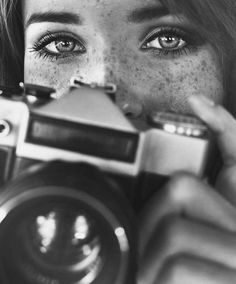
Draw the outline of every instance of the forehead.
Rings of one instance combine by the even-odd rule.
[[[116,14],[120,17],[129,17],[135,11],[136,20],[143,16],[142,12],[146,12],[146,17],[154,17],[155,13],[160,15],[160,10],[162,10],[161,13],[167,13],[167,10],[161,5],[160,1],[156,0],[115,0],[50,0],[22,0],[23,16],[25,22],[30,18],[32,14],[54,12],[67,12],[72,13],[80,15],[80,21],[86,21],[89,17],[95,19],[99,16],[103,17]]]
[[[47,10],[50,8],[54,7],[54,9],[61,9],[68,10],[72,8],[73,9],[90,9],[88,8],[96,9],[100,9],[98,8],[104,9],[117,7],[121,7],[126,8],[138,6],[153,5],[160,5],[160,1],[158,0],[119,0],[120,1],[114,0],[60,0],[23,0],[22,2],[24,6],[29,7],[32,9],[43,9]]]

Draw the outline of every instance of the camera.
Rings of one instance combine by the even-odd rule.
[[[0,201],[0,284],[15,283],[92,284],[118,284],[135,283],[136,256],[136,232],[132,206],[137,209],[142,201],[150,197],[160,184],[177,171],[186,171],[200,175],[204,174],[209,146],[209,133],[206,126],[195,117],[172,113],[158,112],[151,115],[147,119],[150,127],[144,131],[137,130],[115,104],[114,90],[98,86],[82,84],[74,78],[69,91],[57,99],[52,94],[52,89],[27,84],[18,89],[2,87],[2,97],[0,101],[0,161],[1,165],[0,180],[1,184]]]

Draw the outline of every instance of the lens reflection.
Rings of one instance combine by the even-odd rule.
[[[89,225],[88,221],[85,216],[81,215],[76,218],[74,226],[74,237],[75,241],[78,241],[86,239],[89,235],[90,229],[90,223]]]
[[[49,250],[50,246],[54,239],[56,234],[56,225],[55,212],[51,212],[46,216],[38,216],[36,219],[37,233],[41,242],[40,250],[42,253],[46,253]]]
[[[68,163],[56,161],[40,168],[33,166],[29,172],[9,184],[0,209],[0,284],[97,284],[110,283],[114,284],[127,283],[134,283],[135,259],[135,250],[128,245],[133,229],[131,225],[132,215],[129,209],[129,205],[119,193],[119,189],[104,174],[94,167],[83,163]],[[124,208],[119,206],[125,204]]]
[[[127,255],[129,251],[126,234],[123,228],[119,226],[114,227],[110,220],[106,218],[106,213],[109,217],[109,211],[101,212],[92,206],[84,202],[74,198],[61,196],[44,196],[46,195],[30,199],[12,210],[2,222],[0,228],[0,283],[37,284],[86,284],[109,283],[122,283],[120,279],[125,277],[126,270],[122,270],[123,266],[122,257]]]
[[[27,248],[27,249],[31,255],[37,256],[36,261],[44,261],[45,264],[52,269],[60,267],[64,271],[77,273],[77,279],[79,278],[82,283],[91,283],[98,273],[101,266],[101,258],[100,254],[101,250],[101,242],[93,220],[83,212],[72,212],[68,213],[68,210],[64,210],[60,208],[49,212],[47,214],[36,216],[31,224],[29,224],[28,233],[29,234],[27,238],[33,239],[33,246]]]
[[[0,270],[4,269],[4,273],[11,281],[5,283],[15,283],[17,278],[19,284],[55,284],[87,284],[94,283],[95,279],[100,276],[101,271],[107,258],[106,256],[108,252],[104,240],[104,235],[107,231],[105,224],[96,219],[95,214],[92,209],[86,208],[83,204],[70,199],[65,200],[59,199],[59,201],[47,199],[46,204],[42,199],[38,204],[37,200],[33,203],[21,207],[9,216],[2,224],[0,233],[1,245],[2,261],[0,265]],[[0,279],[4,278],[2,273]],[[31,212],[30,216],[27,212]],[[8,239],[4,238],[8,235]]]

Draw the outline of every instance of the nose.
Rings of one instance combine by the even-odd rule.
[[[93,50],[90,51],[89,58],[85,71],[81,77],[80,80],[90,84],[93,83],[99,85],[105,85],[111,83],[116,85],[116,92],[115,96],[118,107],[122,110],[124,114],[132,118],[135,118],[141,116],[143,111],[143,106],[137,95],[132,89],[132,83],[130,79],[130,75],[129,60],[125,52],[123,51],[121,46],[115,42],[110,43],[109,45],[103,39],[99,39],[99,45],[95,46]]]
[[[137,95],[133,93],[131,86],[132,85],[130,81],[129,70],[126,57],[125,59],[123,54],[113,48],[107,48],[104,52],[102,57],[101,57],[97,68],[101,70],[97,72],[97,76],[96,83],[104,85],[108,84],[112,84],[116,85],[116,92],[115,96],[118,107],[122,110],[125,115],[131,118],[136,118],[141,116],[143,111],[143,106]]]

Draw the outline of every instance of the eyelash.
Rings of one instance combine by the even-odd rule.
[[[171,55],[174,57],[185,55],[192,51],[196,51],[197,47],[203,44],[203,39],[193,31],[186,31],[182,29],[175,27],[169,27],[160,27],[154,30],[146,36],[143,42],[141,43],[140,50],[145,51],[149,51],[153,52],[155,56],[167,56]],[[80,55],[86,52],[86,49],[81,41],[77,39],[73,35],[62,32],[52,33],[48,31],[39,41],[34,43],[33,47],[30,48],[30,52],[34,52],[37,57],[51,60],[51,61],[72,56]],[[148,46],[151,42],[158,41],[157,43],[160,44],[159,40],[162,37],[179,39],[186,43],[181,47],[173,48],[159,48],[152,46]],[[57,53],[49,51],[46,46],[56,41],[61,42],[70,42],[77,46],[78,50],[74,50],[69,52],[60,53],[60,52]]]
[[[30,52],[31,52],[35,53],[38,58],[48,59],[52,61],[60,58],[64,58],[72,56],[80,55],[86,52],[86,49],[81,41],[77,39],[75,39],[75,36],[62,32],[52,33],[48,31],[47,34],[42,37],[39,41],[35,42],[33,46],[30,48]],[[75,45],[75,48],[77,45],[78,50],[74,50],[69,52],[60,53],[52,52],[46,48],[46,46],[56,41],[60,42],[70,42]]]
[[[169,27],[160,27],[156,29],[147,35],[144,40],[141,44],[140,49],[143,51],[151,51],[155,54],[153,55],[162,56],[166,56],[170,55],[174,57],[179,56],[185,55],[192,51],[196,51],[198,47],[202,45],[204,41],[203,40],[200,36],[201,35],[197,35],[195,31],[187,31],[176,27],[172,27],[168,26]],[[160,39],[161,37],[166,38],[174,39],[174,38],[184,42],[183,46],[174,48],[159,48],[152,46],[147,46],[151,43],[157,40],[160,45]]]

